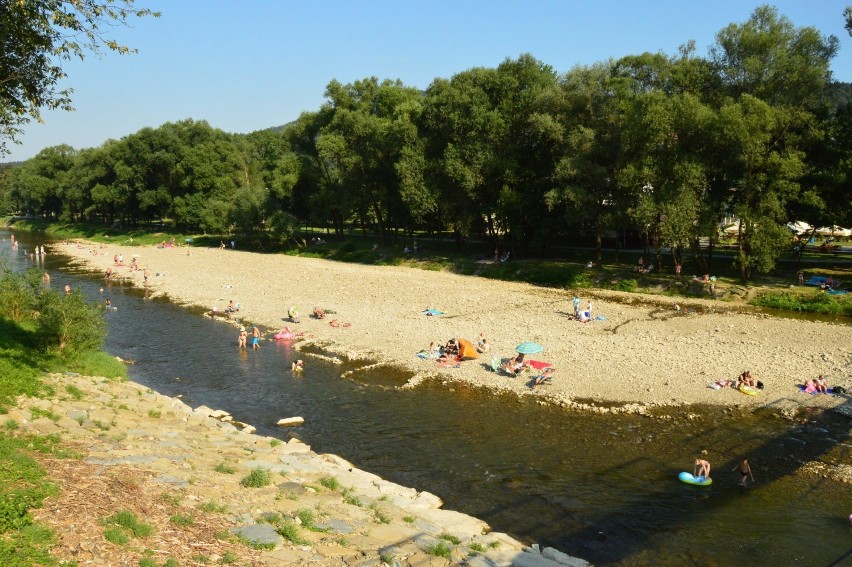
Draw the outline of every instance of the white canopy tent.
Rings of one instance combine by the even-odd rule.
[[[788,229],[797,234],[803,234],[810,231],[813,227],[809,224],[803,221],[793,221],[795,222],[790,222],[786,225]]]
[[[848,229],[835,225],[830,227],[826,226],[817,228],[816,232],[821,235],[830,236],[840,236],[847,237],[852,235],[852,230]]]

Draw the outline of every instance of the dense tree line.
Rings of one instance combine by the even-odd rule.
[[[831,82],[830,64],[839,41],[810,27],[798,28],[771,6],[758,7],[748,21],[721,29],[707,57],[698,56],[690,42],[673,55],[647,53],[575,68],[561,75],[529,54],[505,61],[496,68],[473,68],[447,79],[437,78],[424,92],[395,81],[370,78],[345,85],[333,80],[326,88],[326,104],[282,128],[236,136],[190,120],[148,128],[97,148],[77,150],[67,146],[49,147],[28,162],[6,170],[0,179],[0,204],[6,211],[25,212],[66,221],[96,220],[133,226],[168,219],[185,231],[266,235],[286,240],[301,222],[330,227],[343,237],[351,227],[370,227],[384,242],[396,235],[451,232],[460,241],[468,236],[521,253],[554,244],[595,243],[599,262],[603,243],[628,229],[640,232],[646,242],[702,258],[699,242],[715,246],[719,221],[724,215],[740,218],[737,262],[743,277],[769,269],[791,238],[783,223],[797,218],[816,224],[852,225],[852,108],[848,89]]]

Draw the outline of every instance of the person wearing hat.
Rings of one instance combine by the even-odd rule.
[[[245,349],[246,347],[247,333],[245,327],[240,327],[240,330],[238,338],[238,349]]]

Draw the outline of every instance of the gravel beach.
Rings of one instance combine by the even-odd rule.
[[[432,376],[543,397],[563,405],[618,408],[630,412],[638,406],[698,404],[765,406],[791,410],[801,405],[835,407],[849,401],[844,397],[802,394],[796,386],[821,373],[827,376],[830,385],[852,386],[852,328],[840,324],[777,318],[758,313],[733,312],[727,303],[598,291],[580,291],[583,310],[591,300],[593,322],[581,323],[570,319],[572,294],[564,290],[402,267],[370,266],[299,257],[216,249],[108,246],[79,241],[55,245],[54,251],[74,257],[77,262],[102,273],[113,266],[115,254],[123,254],[126,264],[136,255],[139,267],[149,269],[148,287],[155,296],[164,294],[178,303],[224,310],[230,299],[241,306],[231,323],[250,322],[274,330],[287,325],[337,354],[410,368],[416,379]],[[526,341],[539,342],[545,349],[529,358],[550,363],[557,369],[551,383],[534,389],[529,385],[535,373],[512,378],[489,371],[492,356],[511,357],[517,344]],[[434,342],[441,345],[453,336],[475,342],[481,332],[492,345],[490,352],[455,368],[444,368],[414,355]],[[746,369],[766,385],[758,396],[747,396],[732,388],[714,389],[707,386],[718,379],[734,379]],[[115,276],[143,288],[143,271],[114,267]],[[301,316],[299,325],[284,321],[289,307],[298,306]],[[324,321],[308,317],[315,306],[334,311]],[[427,317],[420,312],[432,307],[445,314]],[[352,326],[331,327],[332,318]]]

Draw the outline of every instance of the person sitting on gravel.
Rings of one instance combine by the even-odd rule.
[[[289,308],[288,312],[288,316],[293,323],[299,323],[299,314],[298,307],[294,306],[293,306]]]
[[[525,360],[525,356],[523,353],[519,353],[517,356],[510,359],[504,364],[500,367],[507,372],[515,376],[519,374],[526,366]]]
[[[826,379],[823,375],[819,375],[814,381],[817,391],[823,393],[827,393],[828,388]]]
[[[756,379],[751,375],[750,371],[746,370],[738,377],[737,384],[737,388],[744,386],[755,387],[757,386]]]
[[[313,314],[316,319],[323,319],[327,316],[324,310],[318,307],[314,307],[313,310]]]
[[[534,390],[538,386],[546,383],[550,383],[552,377],[556,370],[554,367],[549,367],[544,369],[540,375],[535,378],[532,386]]]

